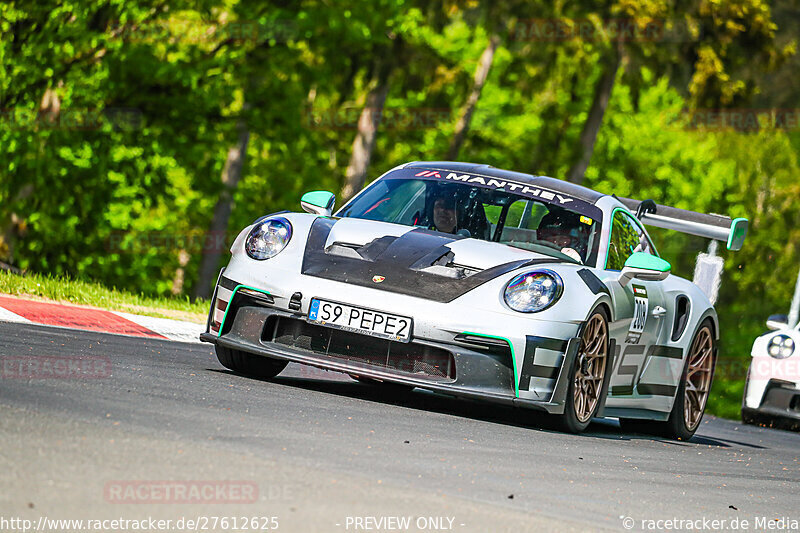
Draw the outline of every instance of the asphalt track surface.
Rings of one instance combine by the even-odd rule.
[[[419,517],[452,517],[451,531],[510,531],[627,530],[651,530],[644,519],[727,520],[722,530],[754,530],[754,519],[800,519],[800,434],[707,417],[691,442],[680,442],[622,433],[615,421],[597,421],[582,435],[563,434],[548,428],[546,421],[527,411],[468,402],[417,391],[405,394],[355,382],[346,376],[291,365],[278,377],[267,382],[235,374],[220,366],[210,346],[0,322],[0,359],[93,356],[111,360],[110,377],[62,379],[0,378],[0,517],[125,518],[244,515],[279,517],[279,531],[391,531],[356,526],[356,517],[412,517],[410,531],[434,531],[433,527],[417,528]],[[133,480],[244,480],[257,484],[259,497],[255,503],[118,503],[108,497],[107,483]],[[730,529],[733,520],[750,520],[749,528]]]

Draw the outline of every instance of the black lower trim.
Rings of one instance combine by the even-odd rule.
[[[266,321],[262,335],[262,341],[279,344],[310,352],[322,357],[371,366],[410,375],[423,379],[454,381],[456,377],[455,360],[451,351],[440,347],[415,342],[403,343],[318,325],[299,318],[271,315]]]
[[[800,390],[795,389],[794,385],[780,380],[770,380],[765,390],[759,410],[768,410],[772,412],[780,413],[784,416],[791,417],[800,417]]]
[[[535,336],[526,336],[526,353],[529,346],[562,352],[566,350],[567,344],[567,340]]]
[[[231,291],[235,289],[239,284],[236,282],[223,276],[221,276],[218,283],[219,286]]]
[[[535,361],[537,348],[546,349],[564,353],[567,348],[567,341],[551,338],[536,336],[526,336],[526,340],[525,351],[520,375],[519,390],[524,391],[530,390],[530,381],[532,377],[554,379],[558,377],[561,366],[554,367],[536,364]]]
[[[639,394],[644,395],[665,396],[670,397],[674,396],[677,390],[676,386],[656,384],[640,384],[636,387]]]
[[[649,420],[656,421],[666,421],[669,417],[670,413],[667,411],[658,411],[647,409],[632,408],[610,407],[605,406],[603,416],[608,417],[631,419]]]
[[[559,373],[560,367],[553,367],[533,364],[531,368],[531,372],[528,378],[533,377],[549,379],[556,379]]]
[[[681,348],[659,345],[655,345],[650,347],[647,355],[650,356],[663,357],[677,359],[683,359],[683,351]]]
[[[242,350],[296,361],[343,372],[390,381],[399,377],[413,379],[415,383],[444,382],[457,388],[482,391],[514,398],[514,374],[509,347],[502,356],[496,349],[487,350],[484,346],[477,349],[459,344],[413,338],[410,343],[402,343],[309,323],[295,314],[275,308],[248,304],[239,307],[233,317],[228,316],[222,336],[216,342],[237,342]]]
[[[564,399],[568,389],[567,372],[560,373],[552,395],[548,400],[537,400],[522,398],[515,398],[512,389],[504,389],[502,375],[485,375],[482,380],[491,380],[493,387],[461,384],[465,373],[462,373],[455,383],[416,378],[411,376],[368,365],[355,365],[351,362],[324,358],[287,346],[283,346],[272,343],[265,344],[251,341],[234,334],[220,337],[204,332],[200,337],[203,342],[273,358],[281,359],[335,371],[353,374],[368,378],[407,385],[466,399],[484,401],[511,406],[532,409],[553,414],[561,414],[564,410]],[[572,365],[580,344],[580,338],[574,338],[568,343],[565,355],[565,364]],[[469,363],[469,370],[473,372],[477,371],[475,364]],[[278,312],[283,315],[290,314]]]

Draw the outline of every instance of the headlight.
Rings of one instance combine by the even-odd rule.
[[[559,275],[549,270],[538,270],[516,276],[507,284],[504,293],[504,298],[507,305],[515,311],[527,313],[539,312],[553,305],[560,297],[563,291],[563,282]]]
[[[795,343],[792,338],[785,335],[777,335],[769,341],[767,349],[770,356],[777,359],[784,359],[790,357],[793,353],[795,349]]]
[[[257,260],[264,260],[273,257],[282,251],[291,238],[292,232],[292,227],[287,219],[280,217],[267,219],[255,225],[247,236],[244,247],[248,256]]]

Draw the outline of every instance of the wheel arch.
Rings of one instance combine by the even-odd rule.
[[[607,315],[610,323],[615,321],[613,310],[613,306],[609,298],[601,298],[590,308],[590,313],[600,308],[604,309]]]
[[[719,339],[719,321],[717,313],[715,312],[713,308],[709,308],[703,313],[698,317],[692,338],[694,338],[694,334],[696,334],[700,326],[706,319],[710,319],[712,328],[712,333],[716,341],[720,340]]]

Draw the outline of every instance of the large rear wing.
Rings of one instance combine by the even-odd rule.
[[[726,216],[700,213],[656,204],[651,200],[642,201],[626,198],[618,198],[628,209],[635,213],[641,222],[651,226],[673,230],[693,235],[726,242],[727,249],[735,251],[742,248],[748,229],[748,220],[744,218],[732,219]]]

